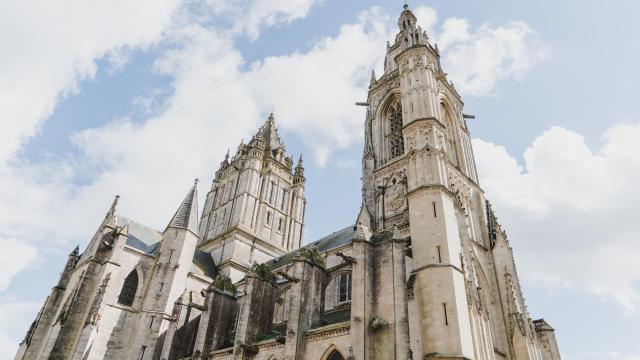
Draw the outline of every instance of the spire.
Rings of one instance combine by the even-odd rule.
[[[299,158],[298,163],[294,170],[294,184],[303,183],[305,182],[303,162],[303,161],[302,153]]]
[[[69,256],[73,256],[77,257],[79,253],[79,245],[77,245],[74,249],[69,255]]]
[[[271,112],[266,121],[264,125],[260,127],[258,131],[254,136],[251,143],[256,143],[255,139],[256,140],[261,141],[264,145],[267,150],[272,150],[280,148],[285,149],[280,138],[275,124],[275,120],[273,112]]]
[[[198,225],[197,223],[198,219],[197,212],[197,189],[198,179],[196,178],[193,185],[172,218],[167,228],[179,228],[188,230],[195,234],[198,234]]]
[[[116,195],[109,210],[106,215],[105,218],[104,222],[103,222],[105,226],[109,226],[113,228],[117,227],[117,208],[119,201],[120,196]]]
[[[371,75],[370,86],[371,87],[377,82],[375,72],[376,71],[372,69]]]

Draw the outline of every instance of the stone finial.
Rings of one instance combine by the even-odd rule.
[[[392,235],[391,239],[394,240],[403,240],[403,238],[397,226],[395,225],[394,224],[392,231]]]
[[[355,240],[367,240],[366,237],[364,230],[364,228],[362,224],[358,223],[356,226],[356,231],[354,237]]]
[[[79,254],[79,245],[77,245],[70,254],[70,256],[72,256],[77,257]]]
[[[370,82],[370,86],[371,86],[377,82],[375,72],[376,71],[372,69]]]

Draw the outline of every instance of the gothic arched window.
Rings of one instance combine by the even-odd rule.
[[[404,152],[404,142],[402,134],[402,129],[403,125],[402,118],[402,109],[399,101],[398,101],[391,105],[387,111],[389,122],[389,136],[390,154],[390,158],[394,158],[403,154]]]
[[[336,350],[334,350],[327,358],[327,360],[344,360],[344,357]]]
[[[338,283],[337,302],[338,304],[350,301],[351,299],[351,284],[352,282],[351,277],[351,273],[343,273],[338,276]]]
[[[441,111],[444,118],[444,124],[446,127],[447,132],[446,136],[447,140],[447,153],[449,158],[456,166],[460,166],[460,161],[459,156],[458,149],[456,145],[456,132],[455,128],[456,124],[450,113],[445,106],[444,103],[441,103]]]
[[[133,304],[138,285],[138,275],[136,270],[133,270],[127,277],[125,280],[118,299],[118,303],[123,305],[130,306]]]

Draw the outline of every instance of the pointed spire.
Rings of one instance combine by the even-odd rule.
[[[198,179],[196,178],[193,185],[172,218],[167,228],[179,228],[188,230],[195,234],[199,233],[198,232],[197,200],[197,189]]]
[[[115,228],[117,225],[117,208],[119,201],[120,196],[116,195],[114,199],[110,208],[105,217],[104,224],[105,226],[109,226]]]
[[[69,255],[70,256],[72,256],[77,257],[79,254],[79,245],[77,245],[74,249]]]
[[[280,148],[284,149],[284,145],[283,145],[278,133],[275,123],[275,118],[273,112],[271,112],[266,121],[264,125],[260,127],[258,131],[254,136],[251,142],[256,145],[256,140],[261,141],[267,150],[272,150]]]
[[[374,85],[377,81],[376,78],[375,71],[376,70],[372,69],[370,83],[370,87]]]

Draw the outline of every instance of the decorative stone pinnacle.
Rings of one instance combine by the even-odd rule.
[[[199,179],[196,177],[194,180],[194,185],[197,185],[199,183]]]

